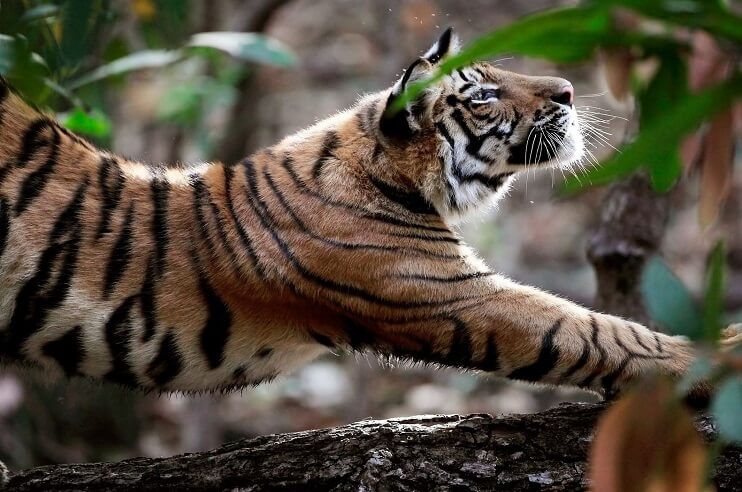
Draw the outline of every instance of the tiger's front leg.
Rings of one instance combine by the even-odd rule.
[[[610,395],[640,376],[657,371],[677,378],[688,368],[694,357],[690,343],[681,338],[654,332],[639,324],[613,316],[590,311],[575,304],[533,288],[522,286],[501,277],[489,277],[459,282],[471,284],[456,291],[475,293],[470,300],[449,308],[387,321],[364,324],[362,320],[348,330],[351,339],[373,341],[376,350],[393,356],[483,371],[518,380],[579,387]],[[441,288],[427,293],[428,298],[441,296]]]

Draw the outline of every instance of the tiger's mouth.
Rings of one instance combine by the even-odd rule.
[[[520,165],[525,166],[535,164],[561,164],[577,160],[582,156],[583,144],[576,117],[572,116],[559,126],[552,123],[541,125],[534,125],[527,131],[524,139],[520,142],[509,147],[508,165]]]
[[[547,133],[532,128],[529,132],[528,137],[520,143],[510,147],[510,153],[507,164],[516,165],[541,164],[553,160],[559,156],[566,134],[563,130]]]

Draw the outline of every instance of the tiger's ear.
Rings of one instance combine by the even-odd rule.
[[[445,57],[454,54],[458,51],[459,42],[452,29],[448,28],[440,37],[436,43],[421,57],[414,61],[394,85],[388,98],[385,109],[380,120],[380,130],[385,136],[393,138],[409,138],[421,129],[421,121],[429,112],[430,105],[434,102],[436,92],[435,88],[428,87],[416,100],[408,102],[405,108],[395,111],[393,107],[395,102],[410,84],[424,79],[431,75],[436,65]]]

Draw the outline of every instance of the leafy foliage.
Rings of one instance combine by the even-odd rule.
[[[294,64],[293,54],[277,41],[255,33],[229,32],[186,33],[187,2],[167,0],[128,2],[112,5],[101,0],[58,0],[51,2],[30,1],[0,2],[0,73],[28,99],[39,105],[57,108],[67,106],[71,110],[60,118],[69,128],[99,140],[110,136],[111,124],[100,105],[107,86],[94,83],[107,79],[115,79],[128,73],[150,69],[164,69],[178,63],[193,61],[200,62],[201,77],[212,86],[233,85],[247,71],[233,62],[269,64],[284,67]],[[106,27],[133,13],[138,22],[135,34],[148,48],[133,50],[130,41],[120,34],[108,31]],[[186,126],[195,127],[196,115],[192,113]],[[193,105],[193,100],[185,94],[186,99],[179,106]],[[231,71],[224,67],[240,67]],[[160,112],[169,116],[173,111]]]

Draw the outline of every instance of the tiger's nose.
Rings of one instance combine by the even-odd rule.
[[[572,106],[574,102],[574,90],[573,86],[569,82],[558,90],[550,98],[553,102],[564,105]]]

